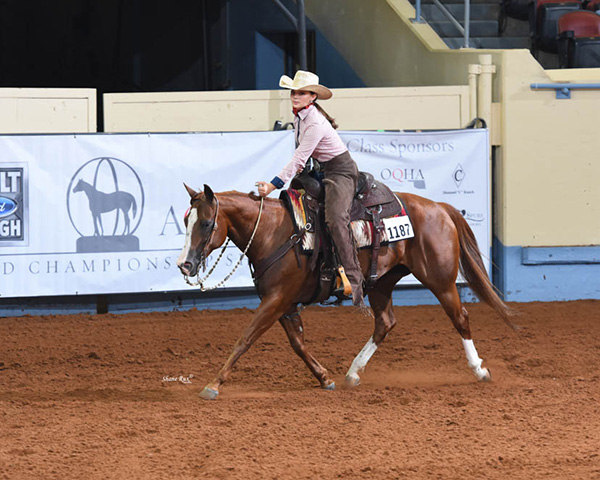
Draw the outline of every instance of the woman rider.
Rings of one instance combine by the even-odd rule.
[[[286,183],[303,170],[309,158],[313,157],[321,163],[324,172],[325,198],[325,219],[335,245],[339,257],[352,288],[353,305],[364,306],[363,293],[363,277],[358,260],[350,225],[350,210],[358,179],[358,168],[335,129],[339,126],[334,121],[315,100],[326,100],[332,97],[332,92],[326,87],[319,84],[319,77],[311,72],[299,70],[293,80],[284,74],[280,79],[280,87],[291,90],[290,95],[295,118],[294,123],[297,141],[297,147],[290,161],[271,182],[257,182],[259,196],[266,197],[274,190],[282,188]]]

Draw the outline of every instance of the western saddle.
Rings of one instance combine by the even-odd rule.
[[[292,180],[290,189],[305,191],[302,200],[306,216],[306,229],[301,229],[295,224],[295,234],[269,257],[258,265],[252,273],[256,285],[261,276],[293,247],[300,268],[300,243],[306,232],[314,233],[314,247],[312,252],[305,252],[310,255],[310,268],[313,272],[318,266],[319,284],[311,299],[304,304],[323,303],[333,295],[337,298],[329,304],[338,304],[348,297],[349,285],[342,270],[341,277],[338,273],[339,262],[325,222],[324,207],[325,188],[321,181],[322,174],[313,170],[309,171],[305,170]],[[351,221],[364,220],[373,223],[372,256],[370,274],[365,280],[366,291],[373,287],[377,279],[377,260],[383,232],[383,218],[406,214],[403,205],[395,194],[384,184],[374,179],[372,174],[360,171],[351,211]],[[286,189],[279,196],[294,219],[291,201]]]

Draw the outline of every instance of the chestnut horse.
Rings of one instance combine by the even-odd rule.
[[[461,214],[452,206],[407,193],[397,193],[409,213],[415,234],[413,238],[381,246],[377,264],[378,279],[367,295],[375,318],[374,332],[364,347],[352,362],[345,379],[347,386],[357,386],[360,381],[359,375],[380,344],[396,324],[392,304],[392,290],[399,280],[410,273],[434,293],[460,335],[469,365],[479,381],[491,380],[490,372],[484,367],[472,340],[467,311],[461,303],[456,284],[459,268],[468,284],[481,300],[487,303],[512,327],[509,309],[498,296],[486,273],[473,232]],[[236,343],[231,354],[218,374],[200,393],[201,398],[215,399],[238,359],[264,333],[277,321],[282,325],[295,352],[301,357],[323,388],[333,390],[335,384],[327,370],[308,352],[304,340],[302,321],[298,313],[298,305],[311,299],[318,286],[319,274],[309,269],[309,257],[300,255],[300,268],[295,253],[289,250],[276,264],[271,266],[258,280],[257,291],[262,300],[249,325]],[[215,194],[206,184],[202,193],[185,186],[191,198],[191,206],[186,217],[186,234],[185,245],[176,264],[185,276],[195,276],[209,254],[224,243],[227,236],[242,252],[246,249],[256,225],[261,205],[260,196],[232,191]],[[291,218],[279,199],[264,199],[262,215],[253,240],[246,254],[250,262],[256,266],[295,234]],[[365,276],[371,264],[371,249],[361,249],[359,259]]]

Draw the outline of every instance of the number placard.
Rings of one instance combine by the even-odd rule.
[[[408,216],[403,216],[399,217],[384,218],[383,220],[385,232],[388,242],[393,242],[414,237],[413,227]]]

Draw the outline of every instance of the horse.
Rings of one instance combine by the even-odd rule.
[[[124,228],[121,235],[130,235],[130,224],[129,211],[131,208],[134,219],[137,213],[137,205],[134,197],[130,193],[122,191],[118,191],[108,194],[95,189],[92,185],[80,179],[73,189],[73,193],[83,191],[87,196],[94,223],[94,236],[104,235],[101,214],[115,210],[120,210],[123,214],[125,222]]]
[[[473,232],[459,211],[448,204],[434,201],[412,194],[395,192],[409,212],[414,232],[413,238],[381,245],[377,262],[377,280],[367,295],[374,317],[374,332],[354,359],[345,376],[345,386],[351,388],[360,385],[360,375],[379,346],[396,324],[392,303],[393,288],[401,278],[411,273],[435,295],[460,335],[468,364],[479,381],[490,381],[490,371],[484,367],[473,342],[467,311],[461,302],[456,283],[459,270],[475,294],[494,309],[510,327],[518,329],[510,320],[512,311],[499,297],[488,277]],[[185,217],[186,232],[185,243],[177,262],[178,268],[186,278],[196,275],[210,253],[224,243],[227,236],[240,250],[245,251],[250,263],[255,266],[269,258],[270,254],[295,235],[292,219],[280,200],[266,198],[263,204],[257,194],[229,191],[215,194],[209,186],[198,192],[184,184],[190,198],[190,207]],[[297,256],[290,250],[255,282],[261,301],[250,323],[235,344],[232,353],[214,379],[208,383],[200,393],[202,399],[215,400],[239,358],[277,321],[282,325],[295,352],[304,362],[324,389],[335,390],[335,383],[328,372],[309,352],[304,341],[303,325],[297,306],[310,300],[319,284],[319,272],[310,269],[307,255]],[[371,265],[371,251],[367,248],[359,250],[359,261],[365,276]],[[257,223],[262,208],[262,219]]]

